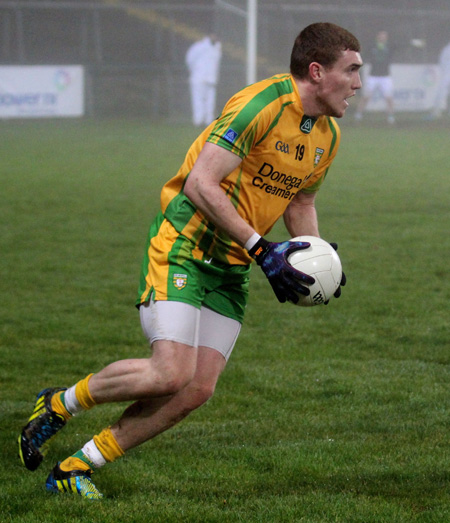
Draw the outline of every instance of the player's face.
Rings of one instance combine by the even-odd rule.
[[[342,52],[340,58],[336,61],[332,67],[323,70],[323,75],[319,85],[318,84],[317,100],[323,112],[322,114],[339,118],[343,116],[349,104],[347,99],[355,95],[356,91],[361,88],[360,69],[362,65],[362,60],[359,52],[347,50]]]

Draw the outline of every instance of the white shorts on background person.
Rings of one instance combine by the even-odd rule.
[[[378,90],[382,94],[384,98],[392,98],[394,93],[393,82],[392,78],[389,76],[373,76],[369,75],[366,81],[365,88],[365,96],[372,96],[374,92]]]

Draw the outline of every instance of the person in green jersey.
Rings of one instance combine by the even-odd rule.
[[[282,216],[290,237],[305,235],[320,236],[314,199],[339,148],[340,131],[335,119],[343,116],[349,104],[348,100],[361,87],[360,70],[362,63],[358,39],[344,29],[331,23],[317,23],[304,28],[296,39],[291,53],[290,74],[277,75],[244,88],[231,98],[218,118],[212,122],[191,146],[179,171],[162,189],[161,210],[151,225],[146,244],[137,301],[143,331],[152,349],[150,357],[116,361],[67,388],[49,388],[39,392],[33,413],[19,436],[20,458],[27,469],[34,470],[43,462],[45,444],[75,415],[104,403],[130,402],[120,419],[96,435],[79,450],[54,466],[45,484],[49,491],[75,493],[87,499],[102,498],[91,477],[92,472],[178,423],[212,396],[219,376],[224,369],[240,331],[247,300],[250,265],[253,260],[262,268],[279,302],[297,302],[299,294],[308,294],[313,278],[292,268],[285,259],[292,250],[306,248],[310,244],[301,242],[269,242],[264,237]]]
[[[360,101],[355,116],[356,121],[361,121],[363,117],[363,113],[367,105],[377,92],[383,97],[386,107],[387,120],[389,124],[395,124],[394,101],[394,88],[393,79],[391,73],[391,64],[394,51],[393,47],[389,43],[389,36],[386,30],[381,30],[377,33],[374,45],[370,50],[370,55],[371,69],[365,85],[365,94]]]

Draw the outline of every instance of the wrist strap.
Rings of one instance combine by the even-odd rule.
[[[255,232],[254,232],[250,238],[247,241],[244,246],[244,248],[248,251],[250,251],[255,245],[261,237],[262,236]]]
[[[252,248],[248,250],[249,255],[253,258],[258,261],[262,255],[266,252],[269,242],[262,237],[261,236]]]

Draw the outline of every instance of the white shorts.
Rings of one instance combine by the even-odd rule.
[[[228,361],[240,332],[241,324],[236,320],[217,313],[206,307],[199,309],[186,303],[173,301],[155,301],[151,299],[146,303],[141,305],[139,309],[142,329],[150,344],[157,340],[169,340],[195,347],[201,346],[211,348],[220,352],[224,357]]]
[[[369,75],[366,81],[365,90],[366,88],[366,95],[371,96],[377,90],[381,93],[384,98],[388,98],[393,96],[393,82],[391,76],[371,76]]]

